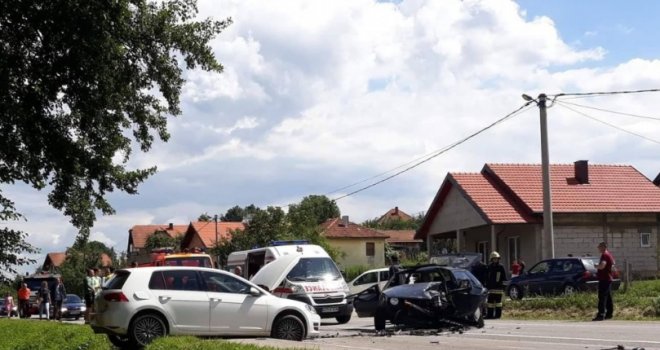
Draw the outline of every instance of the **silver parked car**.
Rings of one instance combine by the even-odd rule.
[[[319,335],[320,318],[312,306],[296,301],[277,297],[241,277],[220,270],[198,267],[145,267],[116,271],[114,279],[109,282],[95,300],[96,311],[90,323],[95,333],[106,333],[113,344],[120,347],[134,348],[147,345],[156,337],[180,334],[206,336],[267,336],[290,340],[301,340]]]

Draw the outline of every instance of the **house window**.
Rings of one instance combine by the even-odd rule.
[[[375,243],[373,242],[367,242],[366,245],[366,256],[370,256],[371,257],[375,256]]]
[[[651,247],[651,233],[649,232],[640,232],[640,241],[641,247]]]
[[[520,246],[520,238],[518,237],[509,237],[508,240],[508,255],[509,261],[507,262],[511,263],[515,260],[519,260],[520,256],[519,248]]]

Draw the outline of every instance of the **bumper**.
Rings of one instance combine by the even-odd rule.
[[[308,319],[309,319],[307,329],[308,327],[307,338],[317,338],[320,336],[320,332],[321,318],[320,316],[316,314],[312,314]]]
[[[353,306],[352,302],[347,302],[346,304],[330,305],[314,305],[315,310],[321,318],[332,318],[342,316],[351,315],[353,311]]]
[[[596,280],[589,280],[591,281],[586,281],[583,286],[583,290],[588,291],[598,291],[598,281]],[[611,284],[612,291],[615,291],[619,289],[621,284],[621,280],[620,279],[616,279],[612,281],[612,286]]]

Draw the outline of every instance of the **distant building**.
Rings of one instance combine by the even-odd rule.
[[[129,234],[127,252],[129,256],[140,255],[148,252],[144,252],[148,238],[156,233],[161,234],[165,234],[173,238],[179,235],[184,235],[189,225],[175,225],[172,223],[168,224],[137,225],[135,225],[129,230]]]
[[[214,247],[217,243],[227,239],[231,239],[231,235],[232,231],[245,229],[245,225],[241,222],[219,222],[211,221],[209,222],[202,221],[198,222],[192,222],[187,227],[181,246],[182,249],[202,248],[204,251]]]
[[[377,220],[378,225],[382,225],[390,221],[397,220],[407,222],[405,221],[410,221],[414,218],[408,214],[400,210],[399,210],[398,206],[392,209],[391,209]]]
[[[41,268],[42,271],[48,271],[52,272],[58,269],[65,262],[66,258],[66,252],[52,252],[47,254]],[[101,253],[100,258],[102,267],[108,266],[112,266],[112,261],[111,257],[104,253]]]
[[[358,225],[349,221],[348,215],[341,218],[329,219],[321,225],[322,230],[322,234],[327,240],[329,244],[344,254],[337,262],[341,266],[345,268],[350,266],[363,265],[373,267],[381,267],[385,265],[384,252],[385,254],[385,241],[389,236],[376,230]]]

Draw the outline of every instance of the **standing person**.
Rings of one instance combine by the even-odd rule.
[[[45,314],[46,316],[46,320],[50,320],[50,314],[51,294],[47,282],[43,281],[39,290],[37,294],[38,300],[40,301],[39,306],[39,319],[42,319],[42,315]]]
[[[14,306],[14,301],[13,297],[10,292],[7,292],[5,296],[5,309],[7,312],[7,316],[9,320],[11,318],[11,314],[15,305]]]
[[[504,283],[506,280],[506,272],[504,266],[500,264],[500,256],[498,252],[494,251],[490,254],[490,263],[488,267],[487,277],[485,286],[488,290],[487,311],[486,319],[497,319],[501,318],[503,303],[504,287]]]
[[[598,314],[591,321],[601,321],[607,319],[611,319],[613,316],[613,303],[611,290],[612,278],[611,273],[614,262],[614,258],[608,250],[606,242],[600,242],[598,245],[598,249],[601,253],[600,262],[597,268],[598,290]]]
[[[29,300],[31,292],[26,283],[21,283],[21,287],[18,291],[18,306],[19,316],[22,318],[27,318],[29,313]]]
[[[62,312],[61,311],[62,305],[66,297],[66,290],[61,277],[57,277],[57,283],[54,290],[53,294],[54,314],[54,319],[61,321],[61,316]]]
[[[402,269],[400,264],[398,255],[395,254],[390,256],[389,278],[391,279]],[[399,280],[394,285],[404,284],[405,282],[403,279],[404,276],[399,276]]]
[[[85,317],[85,323],[89,323],[89,317],[91,312],[94,305],[94,301],[96,293],[99,287],[98,285],[99,281],[96,277],[94,269],[88,267],[87,271],[87,275],[84,281],[84,297],[86,306]]]
[[[520,269],[519,274],[520,275],[524,274],[525,272],[525,264],[523,260],[519,260]]]
[[[241,266],[236,266],[234,269],[234,274],[239,276],[243,277],[242,268]]]
[[[113,267],[109,266],[105,268],[105,276],[103,279],[102,287],[103,286],[105,286],[111,279],[115,277],[115,272],[114,274],[115,269]]]

